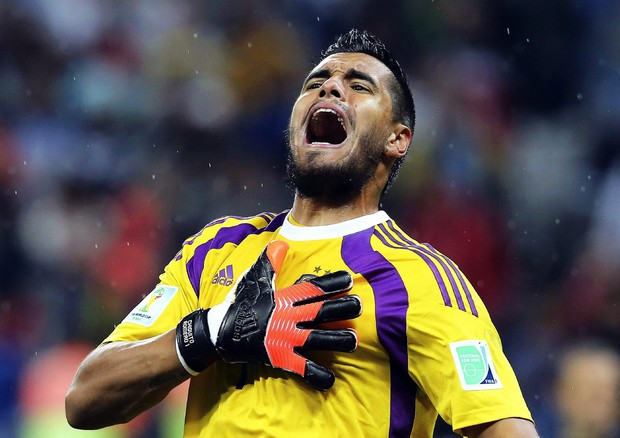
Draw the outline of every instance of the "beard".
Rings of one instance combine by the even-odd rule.
[[[327,164],[318,162],[323,152],[318,150],[308,152],[306,164],[299,163],[294,156],[291,141],[292,135],[288,134],[288,152],[285,181],[287,185],[300,195],[320,202],[331,207],[335,207],[348,204],[361,194],[363,189],[375,175],[378,164],[382,157],[383,147],[379,148],[384,139],[375,132],[360,137],[358,150],[351,154],[345,159],[338,162]]]

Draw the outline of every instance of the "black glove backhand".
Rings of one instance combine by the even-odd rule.
[[[195,372],[202,371],[219,357],[230,363],[260,363],[283,369],[299,375],[316,389],[325,390],[332,386],[335,378],[333,372],[301,355],[302,350],[322,350],[352,352],[357,348],[357,336],[353,329],[314,329],[308,326],[313,323],[347,320],[358,317],[361,313],[361,302],[356,295],[336,296],[351,289],[353,280],[347,272],[341,271],[308,280],[279,290],[274,290],[275,278],[280,270],[288,248],[287,243],[276,241],[270,243],[257,260],[233,289],[232,302],[222,304],[228,307],[220,323],[215,347],[211,341],[208,319],[221,312],[215,312],[208,317],[210,310],[198,310],[185,317],[177,326],[177,347],[181,361]]]

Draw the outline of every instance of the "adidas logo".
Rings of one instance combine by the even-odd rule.
[[[246,302],[241,302],[234,319],[234,325],[232,339],[238,341],[242,338],[247,337],[255,333],[259,332],[260,329],[256,315],[251,305]]]
[[[211,284],[217,284],[223,286],[229,286],[233,283],[234,279],[233,266],[229,265],[225,268],[220,270],[214,277]]]

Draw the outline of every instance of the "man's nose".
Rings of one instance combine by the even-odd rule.
[[[344,95],[344,87],[341,81],[334,77],[332,77],[323,82],[319,95],[321,97],[334,97],[340,100]]]

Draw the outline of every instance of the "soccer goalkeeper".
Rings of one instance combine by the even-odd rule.
[[[250,218],[226,217],[212,222],[188,239],[160,276],[158,285],[83,362],[66,397],[68,423],[77,428],[99,428],[127,421],[161,401],[171,389],[191,377],[185,421],[185,437],[331,436],[431,438],[438,414],[460,434],[475,437],[537,437],[530,414],[486,308],[469,281],[448,257],[410,237],[378,206],[381,196],[391,185],[410,146],[414,127],[414,105],[408,83],[401,67],[376,37],[355,30],[343,35],[322,54],[322,60],[307,76],[292,110],[289,124],[287,181],[296,190],[292,208],[280,213],[264,213]]]

